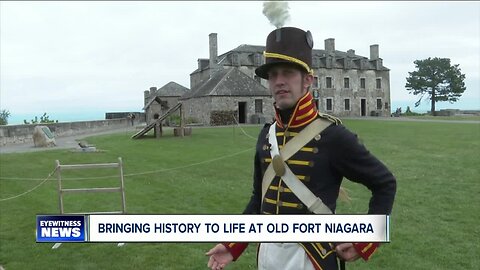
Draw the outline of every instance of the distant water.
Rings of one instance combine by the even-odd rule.
[[[104,120],[106,112],[104,111],[84,111],[78,112],[46,112],[50,120],[57,120],[60,122],[88,121],[97,120]],[[458,102],[451,104],[448,102],[443,102],[437,103],[436,110],[447,109],[476,110],[480,110],[480,100],[471,99],[469,100],[461,100]],[[418,113],[427,113],[430,109],[430,102],[422,102],[419,107],[415,107],[414,102],[410,101],[392,101],[391,110],[393,112],[400,107],[402,108],[402,113],[406,111],[407,106],[410,106],[411,111]],[[31,113],[28,114],[24,113],[20,114],[10,111],[11,115],[8,119],[8,125],[24,124],[24,120],[30,121],[37,116],[39,120],[43,113],[37,113],[39,114]],[[123,112],[127,112],[130,110],[125,110]],[[112,113],[116,111],[108,111]],[[135,109],[130,111],[136,111]]]
[[[452,104],[448,102],[436,102],[436,110],[449,109],[472,110],[480,110],[480,100],[475,98],[467,100],[463,99],[456,102]],[[402,108],[402,112],[406,112],[407,106],[409,106],[412,112],[421,113],[426,113],[430,111],[431,105],[429,101],[427,102],[423,101],[417,108],[414,101],[392,101],[391,110],[394,113],[398,107]]]
[[[105,120],[105,112],[101,112],[97,111],[98,112],[82,112],[62,113],[56,112],[50,113],[46,113],[50,120],[58,120],[58,122],[69,122],[80,121]],[[29,122],[37,116],[39,122],[43,113],[37,114],[17,114],[10,112],[11,114],[8,120],[8,124],[11,125],[24,124],[24,120],[27,120]]]

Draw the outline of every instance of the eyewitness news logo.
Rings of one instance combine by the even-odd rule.
[[[36,242],[84,242],[87,240],[86,233],[86,216],[80,215],[59,215],[61,216],[53,215],[37,215],[36,224]]]

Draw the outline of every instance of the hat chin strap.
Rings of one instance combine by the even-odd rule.
[[[304,62],[296,58],[289,56],[281,54],[276,53],[272,53],[264,51],[264,57],[267,58],[276,58],[286,60],[300,65],[306,69],[309,74],[313,74],[313,70]]]

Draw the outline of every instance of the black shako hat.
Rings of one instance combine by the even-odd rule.
[[[259,67],[255,71],[256,75],[264,79],[268,79],[268,71],[273,65],[281,63],[292,63],[297,65],[308,73],[313,73],[311,68],[313,44],[313,39],[310,31],[306,32],[298,28],[292,27],[282,27],[284,28],[279,28],[273,31],[268,35],[266,43],[266,49],[264,52],[265,64]]]

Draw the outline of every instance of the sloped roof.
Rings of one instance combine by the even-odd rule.
[[[175,82],[171,81],[160,88],[156,91],[155,95],[161,97],[179,97],[190,91],[189,89]]]
[[[214,74],[214,76],[190,92],[181,97],[181,99],[187,99],[208,96],[270,96],[269,90],[255,80],[244,73],[237,68],[229,68],[225,69],[221,69]]]
[[[149,106],[151,106],[154,101],[155,101],[159,104],[161,104],[161,99],[159,97],[155,96],[156,97],[150,98],[152,99],[148,102],[147,103],[142,109],[142,110],[146,110]]]
[[[258,53],[263,55],[266,47],[264,46],[243,44],[239,46],[218,56],[218,63],[222,66],[232,66],[229,59],[229,55],[235,53],[246,54],[250,55]],[[312,53],[312,57],[324,57],[327,55],[327,51],[323,49],[313,49]],[[336,60],[341,59],[347,57],[348,53],[342,51],[334,50],[333,55],[334,53]],[[364,56],[354,54],[349,56],[354,60],[364,59],[369,60],[369,58]],[[210,68],[208,64],[202,68],[198,68],[191,73],[190,75],[197,73]],[[374,65],[369,65],[367,61],[367,68],[374,68]],[[388,68],[382,65],[381,70],[389,70]],[[242,65],[246,65],[243,62]]]
[[[239,46],[230,51],[218,56],[218,59],[220,59],[229,54],[233,52],[250,53],[259,53],[263,55],[263,51],[265,50],[265,46],[251,45],[245,44],[243,44]]]

